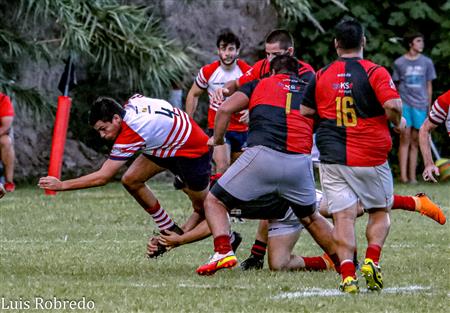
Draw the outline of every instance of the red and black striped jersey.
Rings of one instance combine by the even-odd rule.
[[[316,143],[319,149],[321,162],[342,164],[350,166],[376,166],[384,163],[387,159],[387,155],[392,145],[387,119],[383,105],[388,100],[400,98],[390,75],[386,69],[369,61],[358,58],[341,58],[318,71],[315,77],[310,83],[306,91],[302,105],[315,109],[320,119],[316,134]]]
[[[242,86],[247,83],[254,80],[259,79],[265,78],[270,76],[270,61],[266,58],[261,60],[260,60],[253,65],[253,67],[246,71],[243,75],[239,77],[238,82],[239,86]],[[314,70],[311,65],[305,62],[298,60],[299,66],[298,76],[302,80],[307,83],[314,77]]]
[[[300,115],[299,110],[303,95],[306,87],[306,83],[300,80],[297,75],[277,74],[261,80],[255,80],[242,86],[239,91],[247,95],[249,99],[250,122],[249,123],[248,146],[253,146],[262,145],[286,153],[311,154],[312,144],[313,120]]]

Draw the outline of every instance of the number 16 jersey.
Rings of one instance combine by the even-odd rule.
[[[178,157],[196,158],[201,156],[208,152],[207,142],[208,138],[201,128],[183,111],[173,107],[168,102],[158,99],[148,98],[141,95],[133,95],[124,106],[125,112],[121,125],[121,130],[115,141],[110,155],[110,159],[117,160],[125,160],[131,158],[136,152],[141,151],[146,154],[161,158]]]
[[[316,75],[307,88],[302,104],[316,110],[320,118],[316,134],[316,141],[320,154],[320,162],[331,163],[353,166],[377,166],[383,164],[387,159],[387,155],[391,148],[392,143],[388,127],[387,119],[383,106],[386,101],[400,98],[390,75],[386,69],[369,61],[358,58],[341,58],[318,71]]]

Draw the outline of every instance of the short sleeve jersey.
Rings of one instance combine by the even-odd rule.
[[[216,61],[201,68],[195,80],[195,82],[199,88],[207,90],[209,98],[208,121],[208,128],[213,130],[216,113],[221,103],[217,102],[212,99],[212,96],[217,89],[223,87],[226,82],[237,79],[239,77],[245,72],[251,68],[248,64],[243,61],[238,59],[234,67],[230,70],[226,70],[221,66],[220,61]],[[230,131],[244,132],[248,130],[248,126],[246,123],[238,122],[241,116],[238,112],[232,115],[228,129]]]
[[[130,98],[124,106],[125,112],[121,125],[121,130],[113,145],[110,155],[110,159],[117,160],[126,160],[130,158],[139,151],[149,155],[162,158],[175,157],[197,158],[208,152],[208,148],[207,143],[208,137],[198,125],[184,112],[171,106],[168,102],[158,99],[148,98],[137,94]]]
[[[436,99],[436,100],[433,104],[428,116],[431,122],[437,125],[445,123],[449,136],[450,136],[450,112],[449,108],[450,104],[450,90],[447,91]]]
[[[312,143],[313,120],[300,115],[299,109],[306,86],[306,84],[295,75],[277,74],[261,80],[255,80],[242,86],[239,91],[247,95],[249,99],[249,104],[250,118],[248,139],[247,142],[249,147],[253,146],[262,145],[284,153],[299,154],[311,154]]]
[[[393,72],[392,77],[394,81],[399,81],[399,92],[404,102],[413,107],[424,109],[428,109],[429,101],[427,87],[427,82],[435,79],[436,75],[435,68],[431,59],[421,54],[416,60],[410,60],[403,56],[394,61]]]
[[[387,70],[367,60],[356,58],[341,58],[318,71],[314,80],[309,84],[302,104],[316,110],[320,118],[316,134],[316,141],[320,154],[320,161],[326,163],[333,163],[351,166],[375,166],[383,164],[387,159],[387,155],[392,145],[387,120],[383,106],[386,101],[393,99],[399,99],[399,95]]]
[[[239,87],[247,83],[253,80],[269,77],[270,75],[270,63],[266,58],[255,63],[254,66],[247,71],[238,80]],[[314,69],[309,64],[299,60],[299,70],[298,75],[300,79],[307,83],[314,77]]]
[[[14,110],[12,103],[7,95],[0,93],[0,118],[2,117],[13,116],[15,115]]]

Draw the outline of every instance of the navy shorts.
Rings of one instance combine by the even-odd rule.
[[[177,157],[161,158],[145,154],[143,155],[159,166],[168,170],[175,175],[180,177],[183,182],[190,190],[197,191],[201,191],[208,187],[211,173],[211,152],[208,152],[201,156],[202,157],[195,158]]]
[[[246,147],[247,146],[247,142],[248,132],[227,131],[225,135],[225,143],[231,146],[231,152],[242,152],[242,149]],[[208,129],[208,134],[210,137],[214,135],[214,130],[212,129]]]

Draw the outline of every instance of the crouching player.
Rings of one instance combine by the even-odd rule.
[[[138,152],[142,152],[133,162],[124,174],[121,181],[126,189],[153,219],[162,234],[167,231],[172,231],[181,234],[192,229],[202,221],[207,230],[203,212],[203,202],[207,194],[210,176],[210,155],[207,143],[208,138],[198,125],[184,112],[171,106],[167,101],[149,98],[137,94],[130,98],[124,107],[111,98],[101,97],[94,102],[90,112],[89,122],[104,140],[115,141],[109,157],[98,171],[78,178],[62,181],[52,176],[42,177],[39,181],[39,188],[60,191],[73,190],[101,186],[107,184],[118,172],[125,163]],[[191,200],[194,211],[182,228],[178,227],[161,206],[158,200],[148,187],[145,182],[164,170],[168,170],[182,179],[185,185],[183,190]],[[164,246],[159,245],[157,250],[149,253],[149,257],[155,257],[167,251]]]

